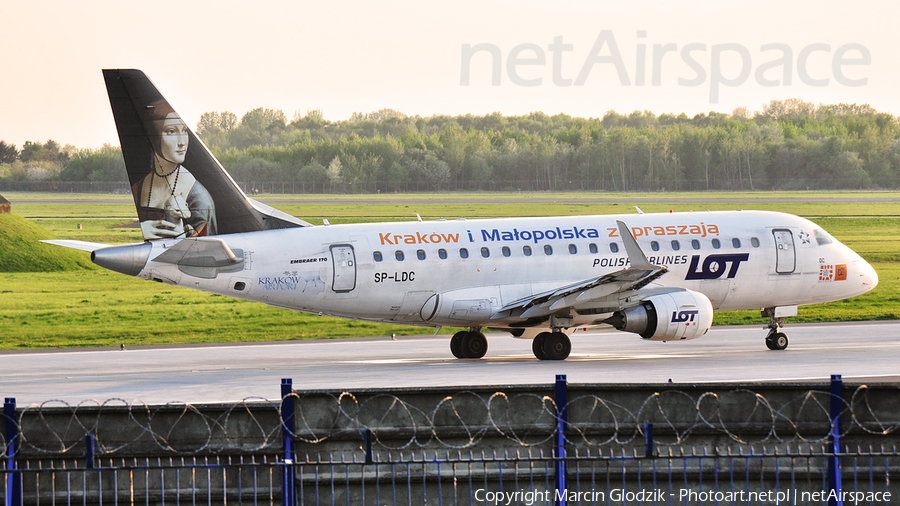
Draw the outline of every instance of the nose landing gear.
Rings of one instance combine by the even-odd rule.
[[[766,308],[761,311],[761,315],[770,319],[770,323],[766,328],[770,329],[765,339],[766,345],[770,350],[783,350],[787,348],[789,343],[788,336],[784,333],[779,331],[779,328],[783,326],[785,316],[796,316],[796,305],[793,308],[793,314],[785,314],[777,308]]]

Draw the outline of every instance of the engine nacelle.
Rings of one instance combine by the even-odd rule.
[[[705,334],[711,326],[713,319],[713,309],[710,300],[703,294],[689,290],[673,292],[649,296],[636,305],[617,312],[610,318],[605,321],[621,331],[637,333],[644,339],[660,341],[695,339]]]

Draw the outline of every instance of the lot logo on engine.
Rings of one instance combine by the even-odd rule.
[[[672,316],[671,322],[674,323],[689,322],[693,322],[695,318],[700,312],[697,310],[687,310],[683,311],[673,311]]]

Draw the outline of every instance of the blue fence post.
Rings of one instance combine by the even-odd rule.
[[[645,437],[646,443],[645,456],[649,458],[654,456],[654,452],[655,448],[653,437],[653,424],[645,421],[644,426]]]
[[[92,434],[88,434],[85,438],[85,453],[86,469],[94,469],[95,466],[94,461],[94,437]]]
[[[21,475],[16,472],[17,468],[17,458],[19,442],[19,429],[16,416],[16,398],[6,398],[4,404],[5,433],[7,448],[7,455],[6,506],[18,506],[22,504],[22,486]]]
[[[566,506],[566,500],[565,496],[566,486],[566,464],[565,431],[567,423],[567,382],[566,375],[556,375],[555,390],[555,398],[557,421],[555,475],[556,498],[560,499],[555,503],[561,506]]]
[[[282,479],[282,493],[284,505],[295,505],[295,490],[294,486],[295,480],[293,441],[294,417],[294,404],[292,383],[292,379],[283,377],[281,385],[281,394],[282,398],[281,413],[282,430],[284,451]]]
[[[828,464],[828,476],[829,498],[828,502],[829,506],[842,506],[843,502],[841,496],[842,489],[840,464],[838,456],[840,452],[840,436],[841,428],[840,419],[843,409],[843,387],[841,375],[831,375],[830,400],[830,413],[831,429],[829,439],[830,450],[832,455],[829,459]]]
[[[373,463],[372,444],[372,434],[370,428],[366,428],[364,433],[365,443],[365,463],[369,464]]]

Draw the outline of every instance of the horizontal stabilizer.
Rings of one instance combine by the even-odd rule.
[[[41,242],[89,252],[92,252],[112,245],[107,244],[73,240],[41,240]]]

